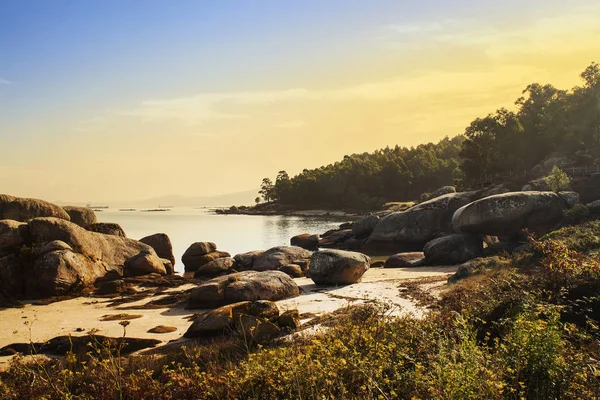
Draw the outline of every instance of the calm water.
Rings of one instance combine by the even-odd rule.
[[[338,226],[343,221],[319,217],[254,216],[240,215],[211,215],[207,209],[175,208],[167,212],[145,212],[135,211],[127,212],[110,209],[96,213],[99,222],[114,222],[120,224],[129,238],[138,239],[156,233],[166,233],[172,241],[176,260],[175,271],[182,273],[184,268],[180,258],[191,243],[199,241],[208,241],[215,242],[219,250],[227,251],[233,255],[242,252],[264,249],[280,245],[289,245],[292,236],[303,233],[321,233]]]

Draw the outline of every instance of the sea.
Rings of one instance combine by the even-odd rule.
[[[228,252],[232,255],[253,250],[264,250],[277,246],[290,244],[290,240],[293,236],[304,233],[321,233],[339,226],[343,221],[336,217],[265,216],[245,215],[219,215],[206,208],[176,208],[165,211],[145,211],[137,209],[129,211],[121,211],[117,208],[104,209],[96,212],[98,222],[112,222],[120,224],[128,238],[137,239],[156,233],[165,233],[170,237],[176,262],[175,271],[183,274],[184,268],[181,257],[185,251],[192,243],[205,241],[214,242],[219,250]]]

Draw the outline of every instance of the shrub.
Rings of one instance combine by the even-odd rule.
[[[569,176],[557,166],[554,166],[550,174],[546,177],[544,179],[552,191],[557,192],[563,191],[570,190],[570,186],[571,182]]]

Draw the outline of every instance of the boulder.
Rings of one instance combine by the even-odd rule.
[[[15,250],[21,247],[28,239],[29,234],[27,225],[28,224],[12,220],[0,220],[0,254],[1,254]]]
[[[569,206],[571,208],[579,204],[580,204],[580,197],[578,193],[571,191],[562,191],[564,192],[559,192],[558,194]]]
[[[16,254],[8,254],[0,257],[0,291],[10,297],[20,294],[25,272],[20,257]]]
[[[72,222],[88,230],[93,224],[97,223],[96,215],[92,209],[88,207],[68,206],[64,206],[63,208],[68,214]]]
[[[162,263],[166,271],[166,274],[169,275],[173,275],[175,272],[172,262],[169,260],[164,258],[160,258],[160,260]]]
[[[380,218],[376,215],[368,215],[356,221],[352,225],[352,235],[357,238],[363,238],[367,237],[372,233]]]
[[[190,307],[207,308],[243,301],[270,300],[275,301],[298,296],[300,293],[299,289],[294,280],[284,273],[279,271],[266,271],[262,272],[252,271],[245,271],[212,279],[199,285],[191,291],[190,300]]]
[[[139,241],[148,245],[154,249],[157,255],[161,258],[168,259],[171,263],[173,267],[176,262],[175,258],[173,254],[173,249],[172,244],[170,239],[167,234],[161,233],[158,233],[145,237],[139,240]]]
[[[278,306],[274,302],[266,300],[259,300],[252,303],[249,310],[249,314],[260,318],[264,318],[269,320],[273,322],[277,320],[279,316],[279,311]]]
[[[439,197],[443,195],[452,193],[456,193],[456,188],[453,186],[443,186],[431,193],[430,198],[431,199],[433,199]]]
[[[118,279],[116,280],[108,281],[97,283],[98,289],[93,294],[100,295],[117,295],[125,292],[132,289],[132,286],[128,284],[122,279]]]
[[[506,193],[511,191],[503,184],[499,184],[484,189],[479,192],[477,198],[481,198],[488,197],[494,195]]]
[[[138,241],[118,236],[98,233],[86,230],[68,221],[55,218],[35,218],[28,222],[28,226],[31,239],[34,243],[44,243],[56,240],[60,240],[70,246],[74,252],[79,253],[93,261],[102,261],[105,265],[107,271],[114,270],[122,273],[126,261],[142,252],[150,253],[157,257],[153,249],[149,246]]]
[[[243,313],[248,313],[251,303],[250,301],[245,301],[224,306],[208,312],[202,315],[193,322],[183,336],[187,338],[195,338],[211,336],[218,334],[222,334],[233,329],[235,322],[234,318]]]
[[[8,219],[25,222],[38,217],[54,217],[66,220],[70,220],[69,214],[60,207],[56,205],[43,200],[28,198],[20,198],[4,195],[0,200],[0,209],[2,212],[0,219]]]
[[[228,252],[218,251],[213,251],[213,252],[201,255],[184,255],[182,258],[185,268],[185,272],[195,272],[203,266],[215,260],[222,258],[230,258],[231,256]]]
[[[124,274],[128,276],[136,276],[145,275],[153,273],[157,273],[161,275],[166,275],[167,273],[166,269],[163,263],[153,250],[149,251],[142,251],[136,255],[126,260],[124,266]]]
[[[370,259],[369,257],[361,253],[329,249],[315,252],[311,257],[309,269],[311,279],[318,285],[326,285],[349,284],[358,282],[364,273],[369,269]]]
[[[497,236],[508,236],[513,235],[526,228],[540,235],[552,230],[563,218],[563,211],[569,208],[568,203],[560,196],[552,192],[512,192],[488,197],[473,202],[457,210],[453,217],[452,224],[456,231]]]
[[[194,273],[194,278],[203,278],[210,277],[210,278],[231,273],[234,262],[232,258],[228,257],[221,257],[223,258],[218,258],[203,265]]]
[[[94,262],[84,255],[67,250],[55,250],[43,254],[35,259],[31,273],[31,280],[24,276],[25,296],[36,298],[41,298],[78,293],[87,287],[91,287],[97,279],[105,275],[106,271],[105,265],[100,261]]]
[[[386,260],[385,264],[385,268],[408,268],[421,266],[424,263],[425,257],[423,252],[407,252],[405,253],[399,253],[391,256]]]
[[[305,274],[303,270],[299,265],[293,264],[288,264],[290,265],[285,265],[279,268],[279,271],[286,273],[288,275],[293,278],[300,278],[305,276]]]
[[[462,192],[443,195],[434,199],[419,204],[403,212],[394,212],[380,219],[373,232],[369,238],[369,242],[393,242],[416,243],[426,243],[441,233],[451,231],[451,223],[454,212],[460,208],[473,201],[476,196],[476,192]]]
[[[235,269],[240,270],[247,270],[252,269],[254,262],[256,258],[264,253],[263,249],[238,254],[233,257],[235,264]]]
[[[427,243],[424,248],[425,262],[431,265],[441,264],[452,265],[462,263],[480,256],[483,250],[483,240],[479,236],[468,234],[456,233],[458,234],[452,234],[435,239]]]
[[[246,339],[252,340],[257,343],[263,343],[276,336],[280,333],[279,327],[271,322],[267,319],[261,318],[252,315],[242,314],[235,318],[235,327],[239,334]]]
[[[600,212],[600,200],[595,200],[585,205],[589,208],[589,210],[594,213]]]
[[[316,250],[318,246],[320,238],[319,234],[300,234],[292,237],[290,242],[292,246],[300,247],[304,249],[311,250]]]
[[[352,237],[353,233],[351,227],[346,229],[334,230],[326,232],[327,233],[323,234],[319,242],[319,247],[334,247],[344,242]]]
[[[300,315],[298,310],[294,309],[295,310],[290,310],[286,311],[280,315],[276,323],[282,328],[297,329],[300,325]]]
[[[34,257],[39,257],[49,252],[53,251],[62,250],[66,250],[73,251],[72,247],[66,243],[60,240],[55,240],[45,243],[40,246],[33,247],[33,253]]]
[[[92,224],[89,228],[89,230],[99,233],[110,235],[122,237],[127,237],[124,231],[120,225],[115,223],[108,223],[103,222],[99,223]]]
[[[276,270],[285,265],[294,264],[300,261],[310,259],[312,253],[302,248],[295,246],[279,246],[270,249],[255,258],[252,269],[255,271],[265,271]]]

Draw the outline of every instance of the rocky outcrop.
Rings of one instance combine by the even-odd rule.
[[[243,270],[248,270],[252,269],[254,262],[256,258],[265,252],[262,250],[257,250],[238,254],[233,257],[235,265],[234,268],[240,271]]]
[[[463,192],[459,193],[453,193],[444,195],[417,205],[403,212],[394,212],[380,219],[373,232],[369,238],[369,242],[388,242],[425,243],[442,233],[451,231],[451,223],[454,212],[460,208],[472,202],[476,196],[476,192]]]
[[[319,247],[339,247],[345,243],[349,239],[353,238],[353,231],[351,228],[347,228],[343,229],[341,228],[337,230],[331,230],[323,234],[319,242]]]
[[[294,280],[284,273],[279,271],[265,271],[261,272],[253,271],[245,271],[216,278],[201,284],[197,287],[192,289],[190,297],[190,306],[198,308],[210,308],[242,301],[268,300],[275,301],[298,296],[300,292]]]
[[[197,278],[212,278],[217,276],[224,275],[231,273],[234,263],[233,259],[229,257],[221,257],[223,258],[218,258],[203,265],[195,272],[194,277]]]
[[[255,271],[267,271],[276,270],[285,265],[294,264],[301,262],[306,262],[311,256],[311,252],[296,246],[279,246],[270,249],[261,254],[254,259],[252,269]]]
[[[143,251],[125,261],[124,268],[125,274],[129,276],[136,276],[145,275],[153,273],[157,273],[161,275],[166,275],[167,273],[166,269],[163,263],[153,250],[151,251]]]
[[[124,231],[120,225],[115,223],[108,223],[103,222],[99,223],[92,224],[89,228],[89,230],[99,233],[110,235],[122,237],[127,237]]]
[[[201,268],[204,265],[212,261],[220,258],[231,257],[229,253],[221,251],[217,251],[217,246],[211,242],[196,242],[191,245],[182,256],[182,261],[185,267],[185,272],[194,272]]]
[[[456,232],[462,232],[500,236],[509,236],[517,233],[521,230],[526,228],[540,235],[552,230],[563,219],[563,211],[569,208],[567,201],[556,193],[550,192],[512,192],[488,197],[473,202],[457,210],[453,217],[452,224]]]
[[[407,252],[405,253],[399,253],[391,256],[386,260],[385,264],[385,268],[408,268],[422,266],[425,260],[424,252]]]
[[[433,199],[441,196],[444,195],[452,193],[456,193],[456,188],[453,186],[443,186],[431,193],[430,198],[431,199]]]
[[[88,207],[68,206],[64,206],[63,208],[68,214],[72,222],[86,229],[90,229],[92,225],[97,223],[96,215],[92,209]]]
[[[290,265],[285,265],[279,268],[279,271],[286,273],[288,275],[293,278],[297,278],[304,277],[305,275],[304,271],[302,269],[299,265],[293,264],[288,264]]]
[[[8,219],[17,221],[26,222],[34,218],[43,217],[55,217],[69,221],[70,219],[69,214],[60,207],[56,205],[43,200],[28,198],[19,198],[6,195],[2,195],[0,198],[0,210],[1,212],[0,219]]]
[[[425,261],[429,265],[439,265],[443,264],[448,265],[460,264],[480,256],[483,251],[483,240],[479,236],[468,234],[462,234],[452,234],[435,239],[427,243],[424,248]]]
[[[311,250],[316,250],[318,246],[320,238],[319,234],[300,234],[292,237],[290,242],[292,246],[300,247],[304,249]]]
[[[363,238],[367,237],[372,233],[380,218],[376,215],[368,215],[356,221],[352,225],[352,235],[357,238]]]
[[[161,258],[168,259],[171,263],[173,267],[176,261],[173,253],[173,249],[172,244],[170,239],[167,234],[161,233],[157,233],[152,235],[145,237],[139,240],[139,241],[148,245],[154,249],[157,255]]]
[[[311,279],[318,285],[327,285],[350,284],[358,282],[366,271],[369,270],[370,258],[364,254],[340,250],[327,249],[315,252],[311,257],[309,269]]]
[[[0,255],[16,250],[22,246],[28,240],[29,234],[27,223],[18,222],[13,220],[0,220]]]

